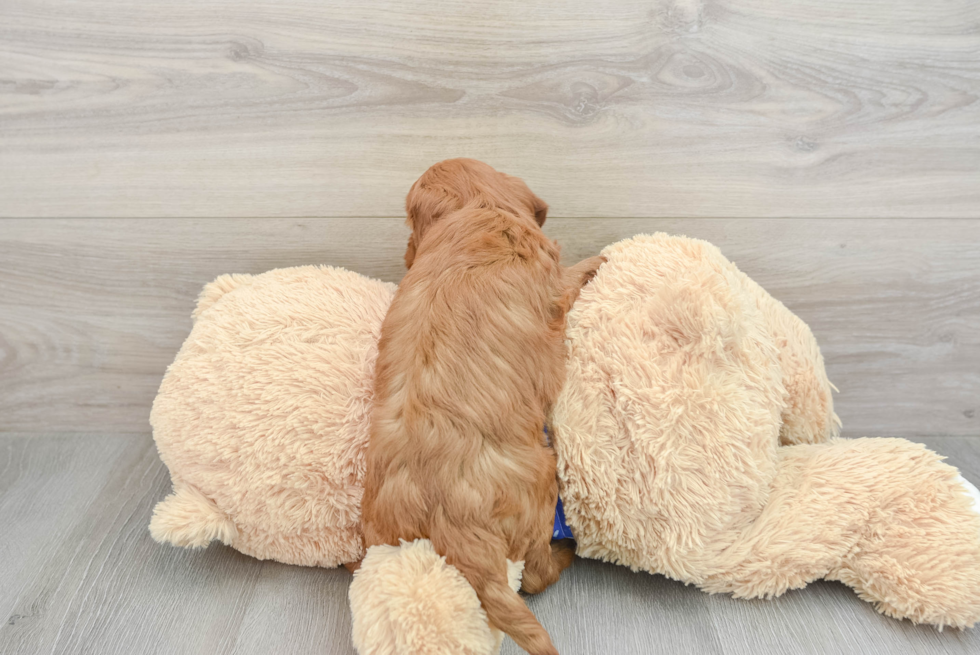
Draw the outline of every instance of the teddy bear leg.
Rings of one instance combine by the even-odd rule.
[[[745,528],[723,540],[706,567],[700,567],[705,574],[698,586],[710,593],[732,593],[735,598],[772,598],[792,589],[798,589],[831,573],[859,540],[862,528],[866,523],[869,491],[837,488],[840,473],[836,469],[848,461],[848,455],[835,443],[828,444],[787,446],[777,449],[777,468],[766,504],[756,518]]]
[[[499,650],[503,635],[488,624],[486,616],[474,591],[460,572],[436,552],[429,540],[421,539],[396,546],[382,545],[369,548],[350,586],[349,595],[352,619],[352,640],[359,655],[495,655]],[[508,583],[515,592],[520,588],[523,564],[508,561]]]
[[[867,480],[868,520],[860,540],[828,577],[852,586],[861,598],[873,603],[879,611],[889,616],[938,626],[969,627],[980,619],[980,520],[969,487],[953,467],[944,464],[939,456],[920,445],[900,439],[858,439],[853,442],[853,466],[842,472]],[[867,471],[858,474],[856,466]]]
[[[707,591],[731,592],[737,597],[771,597],[821,578],[843,581],[888,616],[941,626],[968,627],[980,619],[980,517],[966,488],[959,482],[956,470],[924,447],[902,439],[836,439],[824,444],[790,446],[779,449],[779,465],[768,503],[756,521],[722,550],[701,586]]]

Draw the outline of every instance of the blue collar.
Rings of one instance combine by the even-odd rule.
[[[566,539],[575,539],[570,528],[566,523],[562,501],[560,497],[557,500],[554,523],[553,536],[552,535],[553,540]]]
[[[556,505],[552,540],[569,539],[575,539],[572,532],[566,521],[562,502],[559,495]],[[547,445],[551,448],[551,443],[547,425],[544,425],[544,432]]]

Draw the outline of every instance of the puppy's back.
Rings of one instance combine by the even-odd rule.
[[[363,505],[366,544],[370,545],[425,538],[468,578],[492,623],[533,654],[554,652],[548,634],[506,581],[506,558],[523,559],[530,537],[540,525],[540,509],[552,502],[554,480],[540,474],[555,467],[541,443],[541,428],[547,402],[559,393],[563,363],[562,317],[553,313],[561,290],[557,248],[535,225],[500,210],[466,207],[430,227],[390,307],[382,328],[376,372],[376,392]]]
[[[376,379],[377,409],[390,411],[393,422],[402,413],[404,429],[411,432],[419,419],[440,413],[478,429],[480,438],[504,438],[516,429],[523,434],[531,427],[524,422],[540,423],[546,401],[556,395],[555,371],[562,366],[563,352],[560,322],[553,315],[560,273],[557,248],[538,231],[497,210],[473,208],[457,212],[433,227],[396,294],[383,325]]]

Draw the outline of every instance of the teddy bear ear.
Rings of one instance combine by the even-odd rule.
[[[248,274],[225,274],[220,276],[213,281],[204,286],[198,298],[197,303],[192,315],[193,320],[196,321],[200,315],[212,306],[226,294],[241,286],[250,284],[253,280],[253,276]]]

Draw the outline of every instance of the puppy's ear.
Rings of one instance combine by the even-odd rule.
[[[532,193],[532,203],[535,219],[539,226],[543,226],[546,220],[548,209],[548,205],[540,198]]]
[[[411,268],[415,258],[416,252],[416,241],[414,233],[409,236],[407,247],[404,257],[407,270]]]
[[[412,187],[406,198],[407,223],[413,231],[417,246],[428,227],[444,215],[457,209],[462,205],[459,197],[444,185],[440,184],[423,183],[421,177]]]

